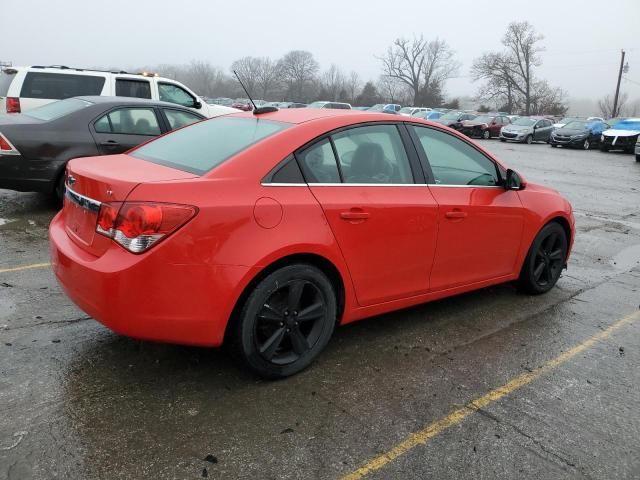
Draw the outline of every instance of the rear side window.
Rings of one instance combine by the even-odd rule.
[[[161,134],[160,129],[155,113],[153,109],[143,108],[123,108],[111,112],[95,122],[94,127],[97,133],[108,133],[153,136]]]
[[[196,114],[174,109],[163,109],[164,114],[165,114],[170,126],[171,131],[172,130],[189,125],[196,122],[200,121],[202,118]]]
[[[256,118],[230,118],[218,117],[207,121],[198,123],[174,132],[142,146],[130,153],[134,157],[201,175],[214,168],[242,150],[289,127],[289,124]]]
[[[309,183],[341,183],[340,176],[335,156],[330,141],[327,139],[320,141],[298,154],[298,157]]]
[[[151,99],[151,93],[150,82],[145,80],[116,79],[116,96]]]
[[[16,75],[7,73],[4,71],[0,71],[0,97],[6,97],[8,93],[11,84]]]
[[[66,74],[29,72],[26,76],[20,94],[24,98],[49,99],[63,99],[78,96],[100,95],[105,82],[105,78],[101,76],[94,76]]]

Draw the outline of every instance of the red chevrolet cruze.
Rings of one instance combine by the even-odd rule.
[[[571,204],[554,190],[527,182],[480,147],[451,129],[416,118],[337,110],[291,109],[265,114],[241,113],[210,119],[171,133],[122,155],[76,159],[68,163],[65,205],[50,225],[51,256],[55,274],[70,298],[89,314],[114,331],[134,338],[213,347],[229,341],[256,373],[270,378],[292,375],[309,365],[327,344],[336,325],[503,282],[515,281],[527,293],[544,293],[554,286],[568,258],[575,234]]]

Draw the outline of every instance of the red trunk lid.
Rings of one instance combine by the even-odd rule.
[[[111,240],[95,232],[98,214],[101,203],[123,201],[138,184],[161,181],[180,180],[197,177],[196,175],[138,159],[123,154],[110,156],[92,157],[71,160],[67,166],[67,192],[64,204],[65,223],[67,234],[77,245],[98,257],[109,247]]]

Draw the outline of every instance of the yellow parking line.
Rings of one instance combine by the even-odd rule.
[[[418,446],[423,445],[430,439],[436,436],[445,430],[462,422],[466,417],[528,384],[566,362],[577,355],[592,347],[595,343],[608,337],[616,330],[629,323],[640,318],[640,312],[636,312],[619,320],[604,330],[546,363],[537,369],[520,375],[505,384],[470,402],[463,407],[454,410],[445,417],[412,434],[389,451],[374,458],[361,467],[341,478],[344,480],[357,480],[383,467]]]
[[[42,268],[49,267],[51,263],[36,263],[38,264],[33,264],[15,267],[10,268],[0,269],[0,273],[4,273],[20,271],[24,270]]]

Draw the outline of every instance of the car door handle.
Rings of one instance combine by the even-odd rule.
[[[356,220],[364,220],[368,219],[370,215],[368,212],[358,211],[353,210],[351,211],[342,212],[341,211],[340,216],[343,220],[351,221]]]
[[[101,142],[101,146],[108,147],[117,147],[121,145],[118,142],[111,140],[105,142]]]
[[[445,213],[445,217],[449,219],[461,219],[467,217],[467,213],[459,210],[454,210]]]

